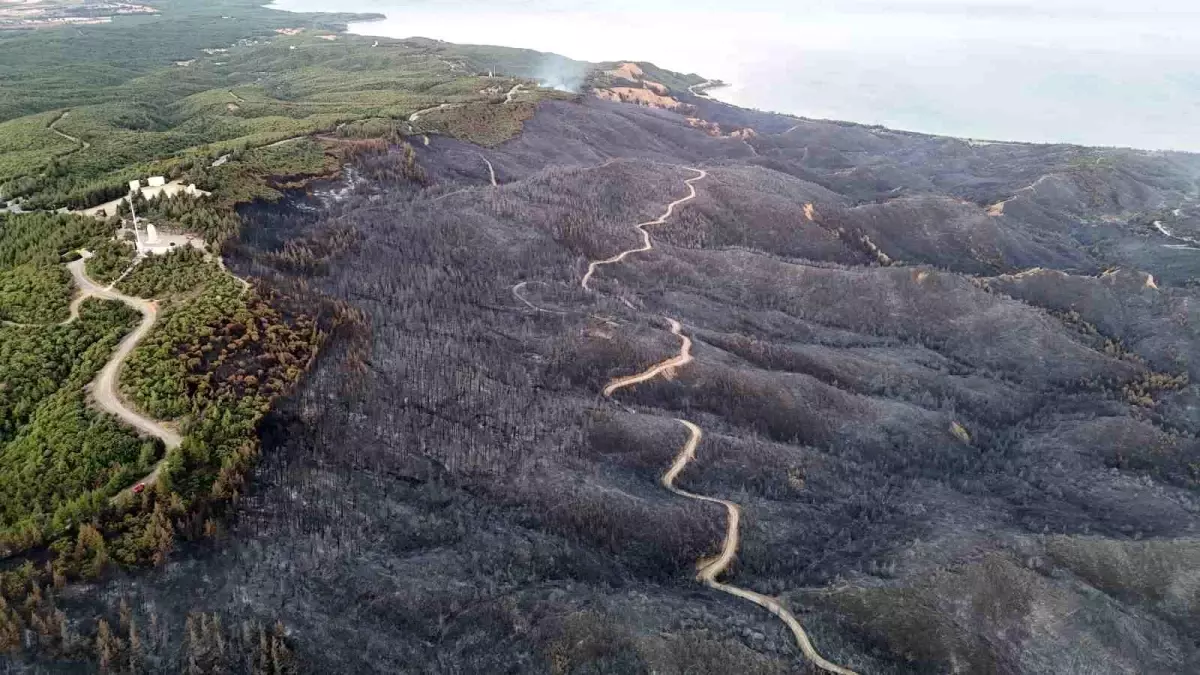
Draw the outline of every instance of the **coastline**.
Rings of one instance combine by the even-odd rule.
[[[701,96],[708,98],[717,98],[710,96],[709,92],[721,89],[728,89],[732,84],[718,79],[716,80],[707,80],[699,84],[689,86],[688,90],[692,95]]]
[[[1041,32],[1000,52],[983,45],[938,42],[940,28],[952,34],[980,20],[975,16],[927,17],[914,13],[875,13],[851,24],[843,13],[830,11],[814,17],[810,32],[826,26],[831,32],[799,45],[792,38],[796,24],[787,14],[764,14],[736,8],[704,13],[682,12],[682,0],[655,0],[637,19],[639,25],[672,26],[670,32],[650,37],[626,29],[631,16],[621,3],[599,11],[585,0],[553,0],[548,8],[533,10],[515,1],[493,4],[433,5],[354,0],[332,7],[327,0],[275,0],[267,7],[286,12],[371,11],[372,20],[348,22],[346,33],[396,39],[421,36],[460,45],[490,45],[539,51],[591,63],[622,61],[647,62],[678,73],[698,72],[725,85],[700,89],[710,99],[749,109],[811,119],[852,121],[864,125],[965,139],[995,139],[999,142],[1133,148],[1150,151],[1200,152],[1200,137],[1182,112],[1186,105],[1173,105],[1167,113],[1156,113],[1134,103],[1140,97],[1171,97],[1183,104],[1200,100],[1200,90],[1181,88],[1181,69],[1161,54],[1111,51],[1080,61],[1091,45],[1061,22],[1038,26]],[[970,78],[966,62],[989,68],[1009,83],[1000,91],[986,79]],[[1025,66],[1029,61],[1046,64],[1036,69]],[[927,33],[931,41],[915,42]]]

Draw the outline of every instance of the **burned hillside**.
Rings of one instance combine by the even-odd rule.
[[[674,418],[688,418],[706,432],[679,486],[742,506],[742,540],[730,582],[783,600],[825,658],[859,672],[1186,672],[1200,667],[1196,645],[1200,454],[1200,390],[1192,381],[1200,351],[1191,280],[1200,264],[1152,225],[1163,214],[1195,208],[1200,159],[1189,155],[966,141],[753,113],[688,96],[699,116],[755,135],[713,137],[674,112],[595,100],[543,102],[517,138],[487,149],[442,137],[358,158],[349,185],[253,211],[229,262],[240,274],[332,297],[363,320],[337,337],[299,392],[268,418],[263,463],[220,546],[182,550],[159,573],[109,582],[101,594],[179,624],[189,612],[213,612],[231,621],[281,622],[308,672],[784,673],[810,668],[783,625],[767,611],[694,583],[696,561],[716,553],[726,529],[723,509],[674,496],[658,482],[688,436]],[[667,319],[680,322],[694,361],[605,398],[604,384],[669,358],[681,349]],[[654,247],[597,269],[588,290],[580,285],[589,263],[641,245],[638,229],[686,195],[693,168],[705,170],[693,198],[647,230]],[[189,645],[164,639],[156,662],[169,671]],[[107,610],[80,592],[62,600],[97,615]]]

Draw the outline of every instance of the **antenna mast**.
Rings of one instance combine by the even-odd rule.
[[[135,236],[136,247],[139,254],[143,251],[143,244],[141,238],[140,232],[138,228],[136,212],[134,203],[135,199],[134,198],[139,191],[130,185],[129,202]]]

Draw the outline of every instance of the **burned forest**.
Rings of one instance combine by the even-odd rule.
[[[107,672],[504,673],[1176,673],[1200,670],[1200,439],[1200,291],[1197,287],[1200,157],[1185,154],[968,141],[749,111],[679,91],[683,112],[587,97],[541,101],[516,137],[486,147],[436,134],[365,145],[350,154],[339,178],[290,192],[282,203],[242,206],[242,232],[222,250],[232,272],[290,298],[316,298],[343,317],[309,371],[260,424],[262,452],[231,518],[208,538],[178,545],[165,565],[60,590],[56,606],[101,630]],[[728,536],[729,502],[740,515],[739,546],[711,584],[700,583]],[[775,610],[718,587],[742,588],[794,617],[825,664],[814,661]],[[663,478],[690,439],[681,419],[704,431],[674,482]],[[12,661],[13,669],[43,673],[35,652]],[[96,661],[66,660],[52,666],[87,671]]]

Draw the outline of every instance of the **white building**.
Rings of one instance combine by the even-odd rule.
[[[135,219],[134,230],[136,248],[139,255],[163,255],[179,248],[192,247],[201,250],[205,249],[204,242],[192,235],[182,234],[178,235],[160,233],[155,225],[141,221]]]
[[[139,193],[147,201],[163,195],[170,197],[181,193],[193,196],[206,196],[212,193],[197,188],[194,184],[185,185],[178,180],[167,183],[163,177],[150,177],[145,187],[140,180],[129,181],[130,194]],[[81,211],[82,215],[104,218],[117,214],[120,203],[128,201],[129,197],[125,196],[104,204]]]
[[[159,233],[157,228],[153,223],[143,222],[144,228],[140,226],[135,207],[131,200],[130,205],[136,248],[139,255],[162,255],[176,249],[189,246],[204,250],[204,242],[191,235],[164,235]],[[163,177],[150,177],[148,181],[148,188],[139,188],[144,197],[148,192],[160,194],[173,186],[192,195],[198,192],[193,184],[184,188],[177,182],[168,185]],[[139,181],[131,181],[131,194],[138,190],[140,185]]]

